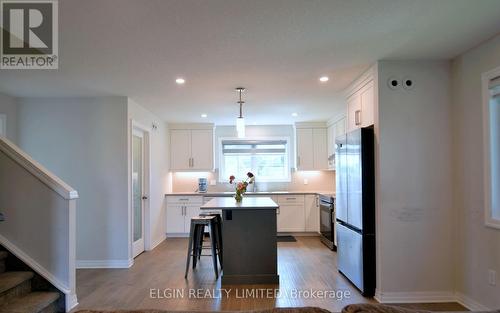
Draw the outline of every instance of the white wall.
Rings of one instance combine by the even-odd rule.
[[[17,139],[17,110],[16,99],[7,95],[0,93],[0,114],[5,114],[7,119],[7,138],[11,141],[15,143]]]
[[[127,266],[129,262],[128,217],[128,206],[127,195],[128,191],[127,126],[127,97],[102,97],[100,98],[33,98],[19,99],[18,116],[18,144],[23,150],[77,190],[80,196],[77,202],[77,248],[76,257],[79,263],[86,266],[110,264],[117,266]]]
[[[131,127],[130,121],[132,120],[150,129],[150,184],[149,207],[145,217],[149,223],[150,234],[146,234],[146,250],[149,250],[153,248],[165,239],[166,220],[165,213],[165,194],[169,189],[169,152],[168,148],[169,140],[169,136],[167,124],[153,114],[130,99],[128,103],[129,133],[130,135]],[[151,129],[154,122],[159,127],[156,129]],[[132,176],[129,174],[129,184],[131,184],[130,177]],[[129,173],[131,169],[129,162]],[[151,244],[147,244],[148,240]]]
[[[495,287],[488,284],[488,269],[497,270],[497,280],[500,279],[500,230],[484,227],[483,169],[482,112],[481,73],[485,72],[500,66],[500,35],[491,40],[471,50],[456,58],[452,63],[453,119],[454,149],[454,205],[457,211],[457,220],[456,239],[457,247],[456,290],[468,298],[492,309],[500,307],[500,280]]]
[[[388,301],[400,299],[415,300],[452,297],[454,288],[453,255],[453,231],[451,127],[450,79],[449,62],[380,61],[378,70],[379,88],[379,128],[377,132],[378,174],[376,190],[377,208],[377,295],[381,300]],[[387,79],[392,76],[400,78],[408,76],[414,80],[416,86],[411,90],[392,90],[387,87]]]

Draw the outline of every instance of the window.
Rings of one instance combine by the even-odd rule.
[[[246,172],[252,172],[256,177],[256,182],[277,182],[290,181],[290,173],[288,147],[288,139],[246,140],[226,139],[228,140],[221,140],[220,169],[219,181],[227,181],[230,175],[235,175],[238,180],[245,179]]]
[[[483,75],[483,86],[485,98],[484,104],[485,120],[485,182],[486,225],[498,228],[500,228],[500,68]]]

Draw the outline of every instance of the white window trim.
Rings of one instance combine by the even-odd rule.
[[[0,119],[2,127],[0,130],[0,137],[5,136],[3,137],[7,137],[7,118],[6,114],[0,114]]]
[[[496,77],[500,76],[500,67],[499,67],[482,74],[482,86],[483,108],[483,151],[484,191],[485,217],[485,225],[493,228],[500,229],[500,220],[492,217],[491,188],[491,175],[490,144],[490,117],[489,106],[491,97],[489,89],[489,82]]]
[[[217,150],[218,156],[218,169],[219,167],[218,176],[218,182],[223,183],[228,182],[229,177],[222,177],[223,169],[223,163],[222,142],[226,140],[284,140],[287,142],[286,147],[286,151],[288,167],[288,179],[264,180],[259,180],[258,175],[256,178],[256,183],[262,182],[269,183],[284,183],[291,182],[292,160],[290,152],[290,137],[282,136],[271,136],[269,137],[245,137],[244,139],[236,137],[219,137]],[[236,175],[240,173],[235,173]]]

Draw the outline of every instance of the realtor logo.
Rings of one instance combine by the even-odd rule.
[[[0,0],[1,14],[1,46],[0,69],[58,69],[58,5],[57,0],[45,0],[35,1],[21,0]]]

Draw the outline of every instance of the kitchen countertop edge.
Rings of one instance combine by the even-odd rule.
[[[295,195],[329,195],[335,198],[335,192],[327,191],[282,191],[278,192],[255,192],[257,193],[249,192],[245,195],[260,195],[264,196]],[[229,197],[232,196],[233,192],[208,192],[204,193],[192,192],[173,192],[169,193],[166,193],[165,196],[197,196],[216,197],[225,196]]]

